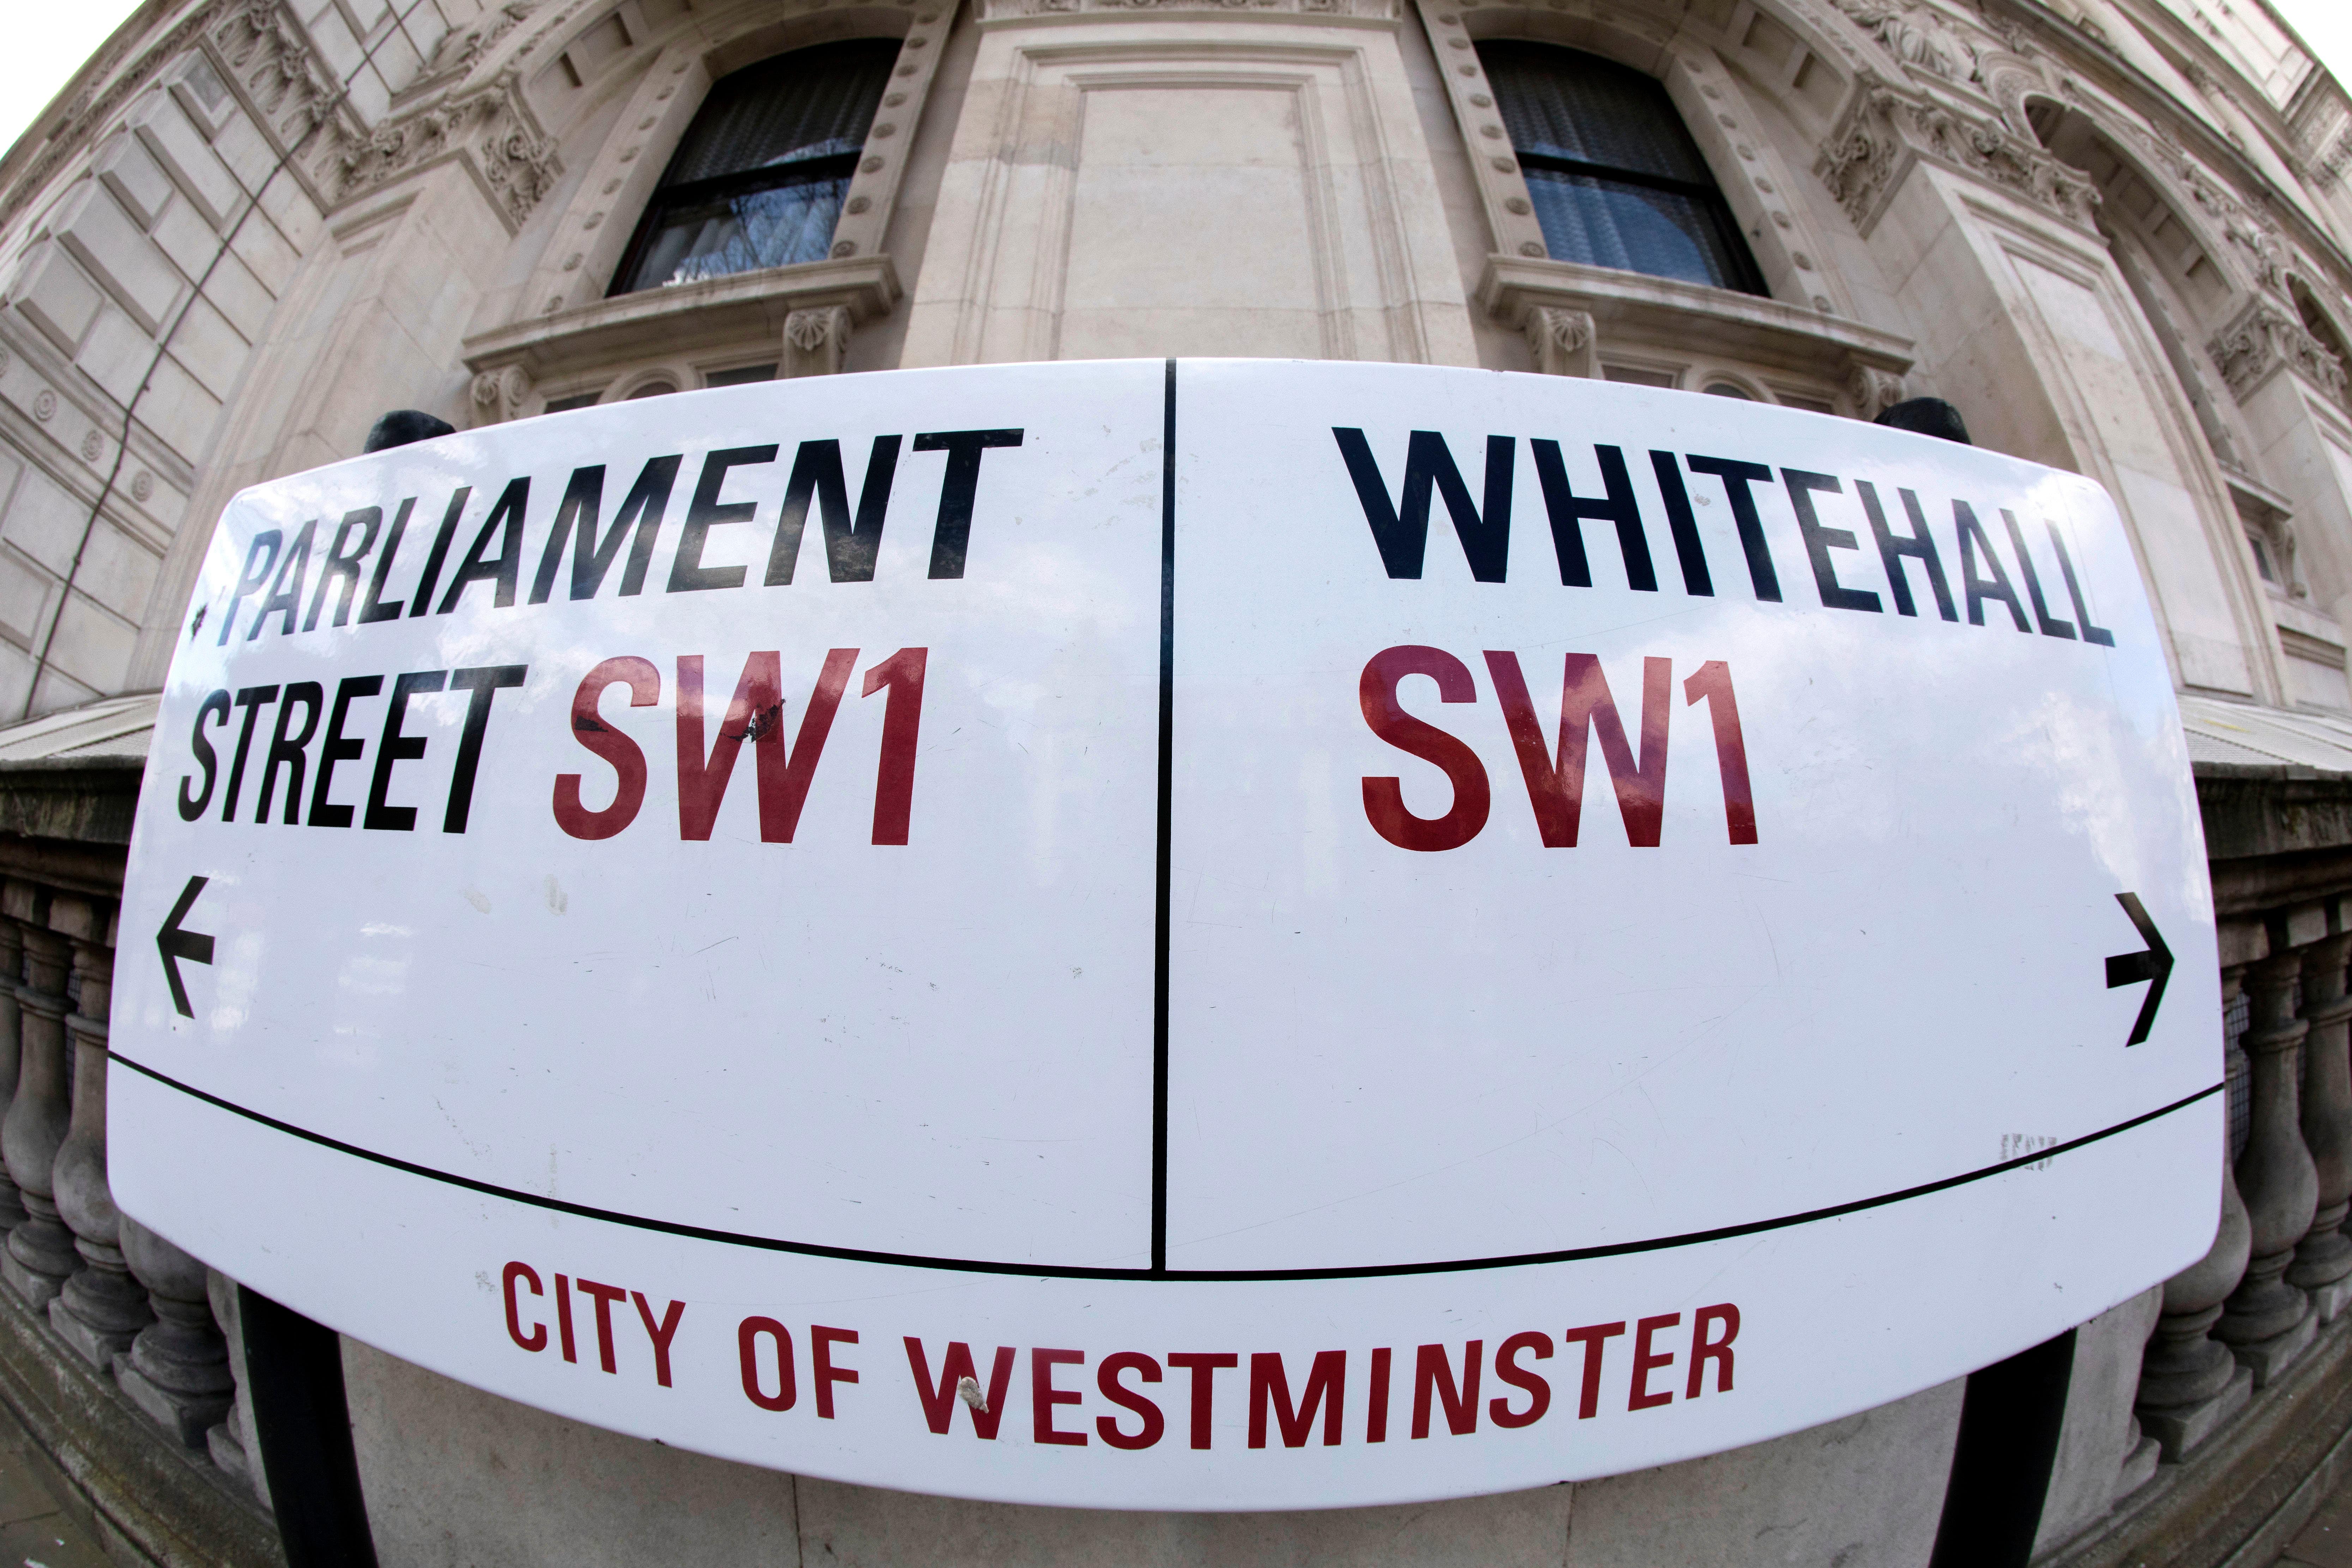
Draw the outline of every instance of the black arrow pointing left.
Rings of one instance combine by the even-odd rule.
[[[215,937],[209,934],[184,930],[181,923],[209,880],[203,876],[192,876],[157,934],[157,944],[174,1007],[183,1017],[194,1016],[178,966],[179,959],[210,965],[214,961]]]

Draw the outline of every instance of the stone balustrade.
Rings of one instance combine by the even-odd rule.
[[[2232,1124],[2244,1118],[2243,1145],[2220,1173],[2221,1222],[2208,1256],[2166,1285],[2162,1314],[2142,1363],[2136,1415],[2172,1464],[2192,1462],[2199,1448],[2259,1393],[2277,1381],[2352,1302],[2352,1237],[2345,1228],[2352,1205],[2352,992],[2346,971],[2352,957],[2352,898],[2335,896],[2237,922],[2237,932],[2266,952],[2222,972],[2225,1010],[2242,994],[2250,1002],[2243,1032],[2226,1030],[2224,1068],[2232,1098]]]
[[[193,1459],[216,1466],[267,1502],[257,1464],[248,1463],[250,1428],[238,1408],[230,1351],[215,1316],[213,1278],[204,1264],[116,1209],[108,1182],[108,1037],[118,902],[89,892],[12,877],[0,881],[0,1157],[10,1175],[0,1190],[0,1287],[35,1324],[45,1323],[52,1342],[116,1386],[163,1439]]]
[[[0,1188],[0,1316],[112,1385],[155,1445],[268,1507],[251,1414],[243,1398],[236,1284],[115,1208],[107,1179],[108,1031],[118,903],[102,893],[16,874],[0,854],[0,1151],[8,1179]],[[2225,925],[2222,995],[2231,1018],[2215,1061],[2231,1084],[2237,1155],[2216,1172],[2217,1237],[2206,1257],[2167,1284],[2138,1366],[2131,1417],[2160,1447],[2167,1472],[2189,1473],[2315,1349],[2352,1297],[2352,890]],[[2119,1488],[2142,1487],[2147,1469],[2126,1468]]]

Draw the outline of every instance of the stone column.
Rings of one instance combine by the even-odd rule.
[[[210,1431],[230,1415],[235,1388],[226,1345],[215,1326],[208,1297],[208,1268],[202,1263],[127,1215],[121,1217],[121,1245],[132,1272],[149,1292],[156,1321],[139,1331],[129,1352],[114,1363],[119,1384],[131,1402],[190,1448],[206,1449]]]
[[[2250,967],[2247,981],[2253,1014],[2245,1044],[2252,1068],[2250,1139],[2235,1173],[2249,1212],[2251,1256],[2244,1279],[2228,1301],[2214,1332],[2251,1371],[2258,1390],[2294,1361],[2315,1333],[2316,1315],[2307,1296],[2283,1278],[2317,1209],[2318,1172],[2303,1141],[2296,1053],[2309,1027],[2293,1010],[2293,992],[2304,961],[2300,951],[2285,949]]]
[[[106,1132],[108,1022],[112,960],[107,914],[80,900],[59,900],[53,909],[52,924],[62,927],[71,942],[79,984],[78,1008],[66,1021],[73,1055],[73,1089],[68,1133],[52,1167],[53,1198],[86,1266],[68,1279],[47,1310],[53,1329],[87,1361],[103,1372],[152,1319],[145,1289],[132,1278],[119,1242],[119,1215],[108,1180]]]
[[[2346,967],[2352,956],[2352,932],[2338,932],[2308,948],[2303,972],[2304,1017],[2310,1028],[2305,1043],[2301,1120],[2304,1139],[2317,1173],[2317,1211],[2311,1229],[2298,1246],[2285,1279],[2312,1296],[2319,1324],[2330,1323],[2352,1296],[2352,1239],[2340,1228],[2352,1207],[2352,993],[2347,993]]]
[[[2160,1316],[2143,1358],[2136,1410],[2143,1429],[2158,1442],[2164,1459],[2176,1464],[2249,1401],[2253,1375],[2208,1333],[2221,1315],[2223,1304],[2242,1278],[2250,1254],[2251,1225],[2228,1155],[2226,1123],[2220,1174],[2221,1215],[2215,1241],[2205,1258],[2165,1284]],[[2223,971],[2224,1011],[2242,991],[2242,970]],[[2224,1065],[2233,1075],[2235,1061]]]
[[[68,1130],[65,982],[70,956],[70,944],[47,928],[50,909],[49,895],[33,885],[11,879],[0,896],[0,909],[20,924],[26,952],[26,980],[18,989],[21,1026],[21,1074],[16,1091],[0,1130],[0,1154],[18,1188],[28,1217],[10,1231],[5,1257],[0,1257],[0,1276],[31,1308],[42,1312],[82,1261],[53,1201],[52,1169]]]
[[[18,1079],[20,1017],[17,990],[24,979],[24,952],[21,931],[14,921],[0,914],[0,1121],[11,1104]],[[13,1228],[26,1217],[16,1184],[0,1169],[0,1234]]]

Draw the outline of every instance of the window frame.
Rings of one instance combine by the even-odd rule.
[[[876,127],[886,122],[884,101],[891,95],[908,54],[905,39],[884,33],[798,44],[745,63],[710,79],[676,138],[663,169],[639,207],[638,217],[608,280],[604,298],[616,300],[664,288],[660,281],[625,290],[621,285],[640,265],[656,235],[655,216],[662,210],[791,184],[844,179],[843,205],[827,245],[827,258],[832,258],[844,224],[852,216],[848,205]],[[763,165],[666,185],[667,168],[706,110],[711,93],[728,76],[799,53],[836,44],[894,40],[898,49],[886,69],[867,132],[856,151]],[[743,268],[746,273],[777,268]]]
[[[1509,146],[1524,189],[1528,171],[1562,174],[1678,195],[1697,204],[1716,224],[1734,276],[1731,280],[1699,285],[1771,299],[1771,288],[1719,180],[1702,183],[1644,171],[1522,149],[1511,143],[1498,95],[1481,61],[1482,93],[1495,100],[1491,112],[1507,129],[1501,144]],[[1716,173],[1680,105],[1675,103],[1664,79],[1591,50],[1545,39],[1501,36],[1474,40],[1469,55],[1477,59],[1479,43],[1517,44],[1585,57],[1654,83],[1675,124],[1711,176]],[[1668,276],[1635,268],[1610,268],[1647,276]],[[1541,239],[1540,217],[1535,225]],[[1533,205],[1532,191],[1526,199]]]
[[[1692,16],[1673,36],[1637,18],[1559,15],[1490,0],[1412,0],[1451,106],[1493,242],[1487,270],[1580,265],[1551,258],[1475,44],[1491,39],[1521,40],[1582,50],[1642,71],[1662,82],[1696,144],[1764,279],[1768,300],[1796,310],[1845,322],[1855,321],[1853,299],[1827,260],[1836,248],[1807,192],[1812,182],[1787,161],[1748,100],[1754,88],[1731,67],[1745,46]],[[1823,52],[1831,47],[1802,17],[1760,4],[1753,15],[1770,16],[1806,47],[1808,59],[1830,62],[1813,74],[1843,88],[1845,67]],[[1802,124],[1818,116],[1819,104],[1789,102],[1783,94],[1776,106]]]

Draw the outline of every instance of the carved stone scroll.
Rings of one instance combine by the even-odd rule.
[[[1529,310],[1524,327],[1539,373],[1595,379],[1600,374],[1597,359],[1597,331],[1591,312],[1561,307],[1538,306]]]
[[[791,310],[786,317],[779,379],[840,373],[845,366],[847,347],[852,329],[850,312],[845,307],[835,305]]]
[[[2291,316],[2266,299],[2257,297],[2210,341],[2208,350],[2236,398],[2242,403],[2278,369],[2289,368],[2317,386],[2340,405],[2347,403],[2347,370],[2341,361]]]
[[[1816,160],[1815,171],[1865,236],[1911,164],[1923,158],[1981,180],[2051,211],[2071,224],[2088,225],[2099,195],[2089,177],[2049,154],[2034,143],[1994,123],[1973,119],[1943,103],[1867,79]]]

